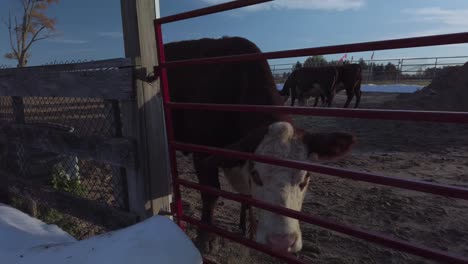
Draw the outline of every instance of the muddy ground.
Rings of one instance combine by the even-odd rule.
[[[377,232],[406,241],[416,242],[425,246],[462,255],[468,258],[468,202],[451,198],[354,181],[326,175],[314,174],[303,207],[303,211],[323,218]],[[355,170],[449,185],[468,187],[468,125],[411,122],[295,116],[294,120],[297,126],[313,131],[347,131],[356,135],[358,143],[350,155],[339,161],[324,164]],[[304,246],[298,257],[313,263],[435,263],[428,260],[392,250],[307,224],[302,223]],[[253,251],[227,240],[222,240],[220,250],[207,257],[220,263],[284,263],[264,254]],[[233,232],[240,232],[238,228],[239,204],[221,199],[216,210],[216,225]],[[368,92],[363,94],[361,108],[381,109],[390,107],[397,102],[398,93],[378,93]],[[199,218],[201,205],[198,192],[183,188],[185,214]],[[179,156],[179,169],[182,178],[196,180],[190,157]],[[346,94],[342,92],[336,96],[334,106],[342,106]],[[189,225],[188,234],[193,238],[195,228]],[[222,176],[222,188],[231,190]]]

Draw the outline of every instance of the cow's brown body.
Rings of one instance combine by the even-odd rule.
[[[178,102],[232,104],[282,105],[283,98],[277,94],[273,77],[266,61],[252,61],[252,62],[200,65],[177,69],[169,69],[168,74],[171,100]],[[253,152],[265,134],[270,124],[280,121],[291,122],[290,116],[272,113],[249,113],[206,111],[192,111],[175,110],[173,114],[175,137],[177,141],[223,148],[234,144],[241,139],[246,139],[242,144],[240,151]],[[166,56],[168,61],[243,54],[261,52],[255,44],[242,38],[234,37],[235,38],[211,39],[203,39],[170,43],[165,45]],[[193,160],[199,182],[219,189],[218,166],[229,167],[237,166],[242,161],[234,160],[218,160],[211,162],[208,154],[194,153]],[[203,211],[201,220],[207,223],[211,223],[217,197],[202,193]],[[241,224],[245,229],[245,219],[241,219]],[[243,213],[250,207],[243,205]]]
[[[298,157],[304,161],[309,156],[329,158],[340,156],[346,153],[354,142],[354,137],[345,133],[335,133],[313,134],[292,127],[292,119],[288,115],[277,113],[250,113],[188,110],[173,110],[173,122],[176,141],[232,149],[238,151],[268,153],[282,157]],[[200,65],[168,69],[168,80],[171,100],[175,102],[247,105],[282,105],[284,100],[277,91],[271,71],[266,60],[233,63]],[[290,202],[283,202],[278,189],[263,189],[259,181],[267,186],[271,183],[273,188],[283,186],[273,181],[278,180],[292,189],[302,187],[296,191],[298,199],[297,206],[301,205],[308,179],[304,171],[284,169],[280,172],[287,175],[277,175],[278,166],[260,165],[237,160],[223,158],[206,154],[194,153],[193,160],[199,183],[220,189],[218,174],[218,168],[233,168],[233,170],[225,170],[225,176],[228,171],[243,177],[229,178],[231,183],[241,178],[245,182],[239,182],[237,186],[246,186],[246,190],[238,190],[238,192],[260,199],[269,199],[273,196],[276,205],[285,206]],[[165,45],[166,57],[168,61],[235,55],[260,52],[257,46],[248,40],[237,37],[216,39],[203,39],[170,43]],[[259,233],[264,236],[260,242],[268,244],[280,250],[297,251],[302,247],[302,242],[298,222],[275,215],[279,224],[273,227],[264,228],[266,222],[263,218],[259,220]],[[202,193],[202,221],[208,224],[212,223],[217,196]],[[202,231],[198,237],[205,246],[207,234]],[[294,148],[301,152],[293,152]],[[272,232],[281,232],[273,235]]]
[[[268,63],[264,61],[189,66],[183,68],[169,69],[168,74],[171,100],[178,102],[207,103],[227,104],[281,105],[283,98],[278,95]],[[175,132],[175,136],[177,140],[223,148],[248,135],[255,129],[261,127],[267,128],[269,124],[279,121],[291,122],[290,118],[286,115],[271,113],[249,113],[206,111],[186,111],[178,110],[173,113]],[[182,60],[209,57],[235,55],[260,52],[257,46],[251,42],[242,38],[234,37],[233,38],[211,39],[203,39],[170,43],[165,45],[167,60]],[[253,150],[256,146],[250,146]]]

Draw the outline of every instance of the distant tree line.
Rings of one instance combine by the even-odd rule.
[[[416,70],[409,71],[401,70],[398,65],[396,65],[391,62],[385,63],[387,64],[374,62],[368,63],[361,57],[356,63],[361,65],[364,80],[365,79],[369,79],[373,81],[382,81],[404,79],[431,79],[441,70],[446,67],[426,67],[424,70],[421,66]],[[352,63],[348,60],[343,60],[342,62],[335,60],[328,61],[323,55],[308,57],[302,64],[299,60],[292,66],[291,71],[279,73],[275,74],[275,79],[279,82],[284,82],[292,71],[305,67],[320,67],[347,64]]]

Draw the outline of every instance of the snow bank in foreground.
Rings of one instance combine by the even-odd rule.
[[[69,243],[77,241],[73,237],[59,228],[55,225],[48,225],[39,220],[28,215],[12,207],[0,203],[0,257],[5,253],[3,252],[17,251],[24,249],[46,244],[65,243]]]
[[[166,217],[156,216],[134,225],[120,230],[93,237],[79,242],[55,225],[48,225],[15,209],[0,203],[0,263],[26,264],[35,263],[60,264],[64,263],[71,264],[94,264],[111,263],[115,264],[146,263],[164,264],[169,263],[178,263],[197,264],[202,263],[201,255],[190,240],[179,227]]]

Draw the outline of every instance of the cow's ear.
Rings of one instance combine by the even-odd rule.
[[[303,135],[303,141],[307,147],[309,157],[316,157],[319,159],[323,159],[327,160],[334,159],[341,157],[348,153],[356,142],[356,138],[352,135],[347,133],[336,132],[332,133],[311,133],[305,132]]]

